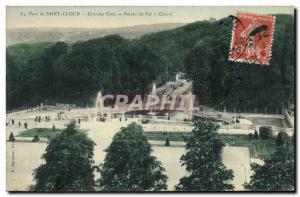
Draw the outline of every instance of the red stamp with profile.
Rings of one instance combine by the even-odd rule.
[[[235,16],[230,16],[234,19],[233,23],[233,27],[231,43],[229,55],[229,60],[233,61],[240,62],[254,63],[264,65],[269,65],[271,56],[273,36],[274,32],[275,16],[271,16],[261,15],[239,12],[237,12]]]

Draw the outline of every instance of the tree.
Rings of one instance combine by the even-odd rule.
[[[93,166],[94,163],[93,158],[94,142],[88,138],[86,134],[76,128],[76,124],[73,120],[61,134],[50,140],[45,152],[42,157],[46,162],[40,166],[34,171],[33,175],[36,182],[35,185],[31,186],[30,190],[35,191],[93,191],[95,183],[94,181]]]
[[[280,132],[277,134],[276,143],[277,146],[282,146],[287,145],[285,144],[289,141],[287,139],[288,137],[286,132],[280,131],[282,132]]]
[[[14,142],[15,140],[15,138],[13,132],[11,132],[9,136],[9,140],[10,142]]]
[[[294,16],[284,15],[277,15],[275,28],[273,54],[270,63],[270,67],[247,67],[242,63],[228,61],[228,46],[232,29],[232,21],[225,18],[212,23],[205,21],[200,21],[167,31],[155,33],[128,40],[116,35],[111,35],[85,41],[81,41],[71,44],[61,42],[55,43],[43,42],[19,44],[8,46],[6,51],[7,73],[7,108],[12,109],[24,105],[36,105],[44,98],[48,98],[50,102],[66,102],[79,104],[83,101],[92,104],[89,99],[95,95],[99,88],[104,88],[104,92],[134,95],[146,93],[152,81],[163,82],[174,73],[180,71],[186,71],[187,77],[193,81],[193,91],[202,104],[217,107],[221,102],[228,110],[247,108],[245,109],[255,108],[259,111],[263,111],[266,106],[273,111],[283,104],[286,108],[289,100],[294,97],[294,75],[295,71],[294,44]],[[268,87],[267,91],[260,87]],[[286,56],[282,57],[283,52]]]
[[[254,139],[259,139],[259,136],[257,130],[255,129],[254,135]]]
[[[168,177],[164,174],[165,170],[161,165],[161,164],[155,157],[151,155],[152,149],[146,138],[143,134],[143,130],[141,126],[135,123],[131,123],[127,128],[123,128],[117,133],[116,133],[111,144],[105,151],[107,153],[103,164],[100,170],[101,174],[100,183],[100,189],[103,191],[158,191],[167,189],[166,181]]]
[[[166,138],[165,145],[166,146],[170,146],[170,142],[169,138]]]
[[[264,127],[260,127],[259,130],[259,135],[261,139],[269,139],[271,137],[272,133],[272,129],[269,127],[262,126]]]
[[[207,120],[198,121],[198,119],[195,123],[195,127],[192,132],[193,136],[189,138],[186,144],[187,153],[180,158],[181,165],[186,166],[186,170],[188,173],[188,175],[181,178],[178,185],[177,184],[175,189],[178,191],[223,191],[232,190],[234,187],[229,181],[233,179],[233,174],[232,170],[227,170],[223,164],[221,160],[221,152],[224,145],[218,137],[217,131],[219,126]]]
[[[184,56],[185,58],[184,65],[187,71],[187,75],[193,82],[193,92],[201,102],[202,104],[217,107],[221,103],[229,109],[233,110],[234,108],[247,109],[256,108],[260,111],[264,111],[264,107],[268,106],[268,110],[275,112],[276,108],[280,107],[282,102],[286,106],[287,101],[294,97],[294,77],[295,59],[293,55],[295,48],[290,45],[294,40],[293,21],[293,17],[284,17],[278,16],[276,21],[275,32],[281,32],[274,36],[274,41],[276,49],[272,51],[272,60],[270,61],[271,69],[254,67],[247,67],[242,63],[227,61],[228,51],[226,47],[230,37],[231,29],[230,29],[232,21],[228,20],[220,20],[205,28],[209,36],[203,36],[191,50],[188,50],[188,54]],[[282,52],[289,55],[281,57]],[[268,90],[263,89],[259,87],[268,87]],[[195,29],[196,24],[193,24]],[[186,25],[185,29],[189,28]]]
[[[248,134],[249,139],[253,139],[254,135],[251,133]]]
[[[33,142],[38,142],[39,140],[39,139],[38,135],[34,135],[34,137],[32,141]]]
[[[294,170],[295,165],[293,155],[289,151],[287,147],[279,146],[271,157],[270,159],[265,160],[265,164],[263,166],[255,165],[252,166],[252,169],[254,172],[249,183],[245,185],[246,189],[254,191],[293,191],[295,188],[295,168]]]

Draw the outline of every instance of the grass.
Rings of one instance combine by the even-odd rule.
[[[17,137],[34,137],[36,135],[39,137],[44,137],[50,139],[61,133],[62,131],[63,130],[59,129],[52,130],[52,128],[32,128],[34,129],[30,129],[20,133],[20,134],[17,135]]]
[[[258,139],[251,139],[246,135],[240,135],[220,134],[220,138],[222,141],[230,146],[234,146],[249,147],[250,157],[264,159],[270,156],[274,151],[276,147],[275,142],[276,138],[272,138],[264,140]],[[192,136],[192,132],[154,132],[148,131],[144,133],[148,140],[152,140],[165,141],[168,136],[170,141],[184,141],[184,139]],[[51,128],[33,128],[35,129],[30,129],[20,133],[16,137],[34,137],[36,134],[39,137],[44,137],[50,139],[61,133],[62,131],[61,129],[57,129],[53,131]],[[293,152],[294,146],[290,142],[290,148]]]
[[[156,132],[146,131],[148,132],[144,132],[144,134],[147,138],[149,140],[155,140],[164,141],[168,137],[170,141],[184,141],[184,138],[189,137],[192,135],[190,132],[175,132]]]
[[[276,138],[274,137],[265,140],[257,139],[251,139],[246,135],[238,135],[222,134],[221,133],[220,138],[222,141],[230,146],[236,146],[247,147],[249,148],[250,156],[254,158],[257,158],[264,159],[270,156],[274,151],[276,147],[276,143],[275,142]],[[153,132],[149,131],[151,132],[144,132],[144,133],[149,140],[156,140],[165,141],[167,137],[168,137],[170,141],[184,141],[184,137],[189,137],[193,134],[185,132],[178,132],[174,133],[170,132]],[[290,148],[293,152],[294,146],[290,142]]]
[[[276,143],[275,142],[276,138],[272,138],[264,140],[258,139],[251,139],[246,135],[228,135],[222,134],[224,135],[220,135],[220,137],[222,141],[230,146],[235,146],[248,147],[249,149],[250,155],[251,157],[264,159],[271,155],[274,151],[276,147]]]

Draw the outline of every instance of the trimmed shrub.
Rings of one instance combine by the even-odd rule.
[[[248,134],[249,139],[253,139],[254,137],[255,136],[251,133]]]
[[[11,132],[9,137],[9,141],[12,142],[16,141],[15,140],[14,134]]]
[[[261,139],[269,139],[272,135],[272,129],[269,127],[260,127],[259,130],[259,135]]]
[[[259,139],[259,136],[257,130],[255,130],[254,135],[254,139]]]
[[[35,135],[32,141],[33,142],[38,142],[39,140],[39,139],[38,135]]]
[[[165,145],[166,146],[170,146],[170,142],[168,138],[166,138]]]
[[[286,132],[280,131],[282,132],[280,132],[277,134],[276,143],[277,146],[284,146],[288,141],[288,136]]]

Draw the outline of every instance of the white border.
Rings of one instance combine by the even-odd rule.
[[[229,0],[225,1],[217,0],[202,1],[196,0],[186,0],[182,1],[178,0],[139,0],[100,0],[43,0],[45,1],[37,0],[0,0],[0,22],[1,26],[0,33],[0,40],[1,44],[0,51],[1,56],[0,77],[0,111],[1,109],[0,118],[1,121],[0,132],[1,145],[0,150],[0,167],[1,171],[0,186],[1,196],[6,196],[13,195],[5,192],[5,176],[6,172],[5,167],[6,164],[5,159],[5,154],[6,150],[5,143],[5,94],[6,96],[5,87],[6,87],[5,80],[5,50],[6,46],[5,33],[5,6],[10,5],[18,5],[22,6],[27,5],[53,5],[51,6],[60,5],[97,5],[99,6],[104,5],[108,6],[117,5],[124,5],[128,6],[135,5],[141,6],[154,5],[160,6],[164,5],[173,6],[179,5],[188,6],[194,5],[205,6],[211,5],[212,6],[239,6],[237,5],[252,6],[266,5],[273,6],[275,5],[280,6],[294,6],[299,9],[300,1],[298,0],[271,0],[267,1],[255,0]],[[201,193],[196,195],[207,196],[212,196],[225,195],[220,193],[208,194]],[[54,194],[60,196],[70,195],[83,196],[87,194]],[[41,196],[45,194],[27,194],[27,196]],[[297,57],[299,57],[299,49],[298,47],[299,39],[297,39]],[[230,193],[226,195],[242,196],[244,194],[238,194]],[[149,195],[162,196],[166,194],[146,194]],[[299,160],[298,161],[297,174],[299,178]],[[291,196],[291,194],[282,194],[281,192],[280,196]],[[297,20],[297,31],[299,31],[299,20]],[[122,194],[108,194],[111,196],[118,196]],[[297,181],[297,188],[299,192],[299,179]],[[264,194],[249,194],[252,195],[261,196]],[[297,82],[297,92],[299,92],[299,85]],[[299,68],[297,71],[297,75],[299,78]],[[299,105],[299,99],[297,102],[297,110]],[[297,153],[299,153],[299,144],[297,148]],[[181,196],[188,194],[175,194]],[[98,195],[108,195],[106,194],[95,194]],[[299,142],[299,132],[297,141]],[[139,195],[146,195],[144,194],[136,194]],[[271,192],[269,195],[273,195]],[[133,195],[132,193],[128,195]],[[298,114],[297,121],[299,116]]]

